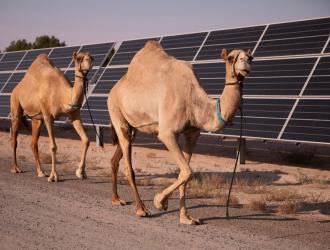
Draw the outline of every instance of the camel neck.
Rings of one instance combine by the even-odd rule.
[[[76,70],[75,71],[75,78],[74,83],[72,89],[71,104],[81,106],[82,102],[83,102],[84,92],[84,87],[85,87],[83,74],[80,71]]]
[[[193,106],[192,111],[192,125],[196,127],[209,132],[213,132],[217,131],[222,128],[226,123],[219,121],[218,117],[220,112],[221,116],[225,121],[230,122],[233,120],[238,109],[241,98],[239,84],[233,85],[227,85],[225,86],[220,98],[220,101],[211,98],[206,94],[204,90],[198,89],[192,93]],[[219,107],[216,106],[219,105]]]

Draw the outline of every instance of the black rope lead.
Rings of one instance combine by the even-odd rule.
[[[87,109],[91,120],[95,131],[96,136],[98,137],[99,141],[101,141],[100,137],[97,131],[93,118],[91,113],[89,104],[87,96],[88,82],[87,78],[84,78],[84,83],[85,85],[84,90],[84,94],[87,106]],[[101,147],[104,148],[103,143],[101,143]]]
[[[242,84],[241,87],[241,100],[239,110],[240,108],[240,133],[238,149],[236,157],[236,160],[232,176],[231,181],[227,198],[226,207],[226,217],[229,218],[229,208],[230,196],[234,179],[238,162],[240,152],[241,148],[242,136],[243,112],[243,103],[242,88]]]

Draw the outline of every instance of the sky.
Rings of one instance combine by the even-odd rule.
[[[0,0],[0,50],[4,50],[12,40],[25,39],[32,42],[36,37],[42,35],[53,35],[70,45],[75,45],[105,42],[147,37],[185,33],[200,31],[232,28],[307,19],[330,16],[330,0],[229,0],[225,1],[219,0],[134,0],[120,0],[116,1],[108,0],[25,0]]]

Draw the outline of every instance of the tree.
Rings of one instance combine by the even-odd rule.
[[[32,48],[32,44],[31,43],[26,41],[26,39],[19,39],[21,40],[13,41],[11,42],[9,46],[4,50],[8,52],[12,51],[27,50],[28,50]]]
[[[4,50],[7,52],[12,51],[16,51],[34,49],[46,48],[57,47],[66,46],[65,42],[60,42],[60,41],[57,37],[44,35],[42,36],[36,37],[35,41],[33,43],[25,41],[27,40],[25,39],[21,39],[16,41],[12,41],[9,46]]]
[[[65,42],[59,42],[61,41],[57,38],[53,36],[50,37],[46,35],[44,35],[36,38],[32,46],[34,48],[32,49],[48,48],[53,47],[57,47],[66,46]]]

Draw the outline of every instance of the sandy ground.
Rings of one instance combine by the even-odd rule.
[[[8,172],[12,159],[8,133],[0,132],[0,219],[0,239],[1,249],[45,249],[70,249],[74,248],[85,249],[153,249],[157,248],[174,249],[179,247],[185,249],[261,249],[327,249],[330,244],[330,174],[328,166],[322,166],[317,163],[313,167],[296,166],[273,163],[263,163],[263,161],[249,160],[238,168],[237,181],[233,194],[237,201],[230,209],[231,219],[225,219],[225,209],[220,199],[228,191],[228,185],[223,183],[221,190],[205,190],[205,193],[212,193],[211,198],[197,198],[191,185],[188,202],[189,212],[204,223],[200,226],[183,226],[178,224],[178,194],[175,193],[169,203],[169,212],[157,212],[152,205],[153,196],[176,178],[177,168],[167,151],[140,147],[133,147],[133,162],[141,195],[152,213],[151,218],[136,218],[134,214],[134,206],[132,194],[123,174],[124,166],[120,166],[120,178],[119,193],[130,204],[123,207],[111,206],[110,159],[114,149],[112,145],[106,144],[104,150],[91,143],[87,158],[87,180],[80,181],[75,178],[74,172],[79,163],[81,148],[79,140],[57,139],[58,153],[58,171],[61,181],[57,183],[47,183],[46,178],[35,178],[34,160],[30,147],[30,135],[19,135],[18,163],[25,173],[13,175]],[[217,176],[211,182],[221,181],[227,183],[234,164],[234,158],[195,154],[190,165],[199,176]],[[267,200],[267,208],[262,211],[253,211],[249,206],[251,201],[264,199],[278,190],[289,192],[299,204],[297,212],[293,214],[278,215],[277,210],[281,202]],[[48,137],[40,137],[39,148],[44,170],[50,171],[50,156],[48,152]]]

